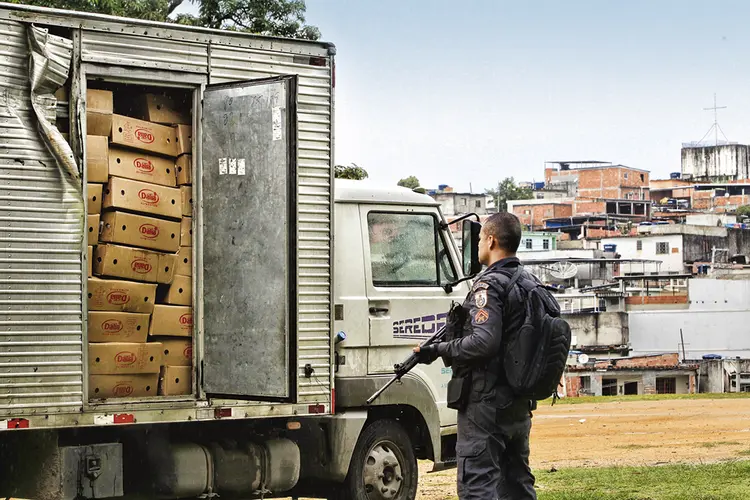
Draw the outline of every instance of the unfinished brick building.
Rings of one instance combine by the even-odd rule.
[[[596,199],[629,200],[649,200],[649,172],[645,170],[603,162],[548,162],[545,168],[545,188],[554,189],[566,188],[569,194],[577,198]]]

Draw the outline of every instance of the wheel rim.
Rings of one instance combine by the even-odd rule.
[[[392,500],[397,498],[402,488],[403,480],[403,470],[404,458],[401,450],[390,441],[381,441],[374,444],[367,453],[363,470],[363,479],[366,495],[369,500]]]

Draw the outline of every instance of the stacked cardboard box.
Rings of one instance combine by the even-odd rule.
[[[87,110],[87,116],[97,114],[94,120],[88,119],[89,131],[92,123],[105,128],[102,109],[109,110],[108,137],[89,137],[87,154],[89,178],[89,246],[93,259],[93,277],[89,282],[90,397],[99,398],[147,396],[161,394],[192,394],[192,272],[178,276],[178,256],[181,252],[184,196],[177,184],[177,158],[191,135],[189,130],[113,113],[111,105]],[[184,261],[179,270],[186,271]]]

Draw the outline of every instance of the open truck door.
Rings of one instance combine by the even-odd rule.
[[[293,401],[296,397],[296,247],[296,127],[297,78],[291,76],[205,87],[202,105],[202,174],[197,196],[202,208],[197,225],[202,243],[202,264],[197,286],[203,288],[203,301],[198,327],[203,329],[202,388],[207,396],[274,401]]]

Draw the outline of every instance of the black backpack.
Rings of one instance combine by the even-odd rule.
[[[542,400],[552,396],[557,396],[557,389],[565,368],[571,342],[571,330],[567,322],[561,318],[559,304],[547,288],[537,280],[531,277],[519,281],[523,273],[523,266],[518,266],[506,289],[506,297],[515,285],[518,285],[525,300],[526,311],[524,323],[517,331],[504,331],[506,339],[504,343],[503,362],[504,370],[508,384],[517,396],[534,400]]]

